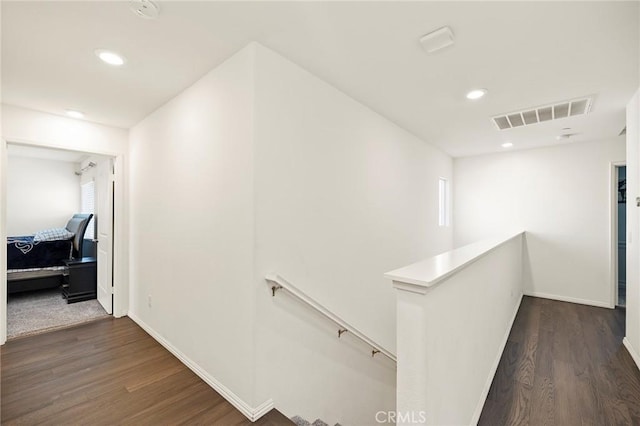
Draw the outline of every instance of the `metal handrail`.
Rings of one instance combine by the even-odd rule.
[[[379,353],[383,354],[393,361],[397,362],[396,356],[391,352],[383,347],[349,324],[344,320],[326,308],[321,304],[309,296],[279,275],[274,273],[268,274],[265,278],[271,287],[273,297],[279,289],[284,289],[301,301],[310,306],[333,322],[339,326],[338,331],[339,339],[343,333],[348,332],[372,347],[372,357]]]

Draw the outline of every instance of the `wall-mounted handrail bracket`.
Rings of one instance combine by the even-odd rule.
[[[374,357],[377,353],[381,353],[379,352],[381,351],[374,348],[373,350],[372,348],[372,355],[370,356]]]
[[[373,358],[378,352],[384,355],[394,362],[397,362],[396,355],[377,342],[376,342],[356,328],[315,300],[311,297],[276,273],[269,273],[265,278],[272,291],[272,296],[275,296],[276,291],[282,289],[319,313],[334,323],[338,328],[338,337],[341,338],[342,334],[349,332],[349,334],[360,340],[373,349],[372,354]]]
[[[272,297],[275,297],[276,291],[282,289],[282,286],[278,285],[272,285],[271,287],[272,293]]]

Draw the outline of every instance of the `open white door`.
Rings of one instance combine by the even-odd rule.
[[[113,309],[113,269],[112,265],[113,255],[113,193],[114,183],[112,159],[106,159],[99,162],[97,167],[96,186],[96,193],[97,203],[96,208],[97,242],[97,297],[99,302],[108,313],[112,315]]]

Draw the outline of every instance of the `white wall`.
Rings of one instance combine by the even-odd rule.
[[[554,147],[502,153],[498,154],[456,159],[454,163],[454,199],[455,245],[459,246],[513,229],[526,229],[525,264],[525,294],[610,307],[612,294],[609,251],[610,213],[610,162],[625,160],[624,136],[608,141],[561,145]]]
[[[258,398],[273,397],[277,407],[287,415],[300,415],[312,421],[318,417],[331,424],[372,424],[377,410],[393,410],[395,406],[395,365],[381,356],[371,359],[370,348],[347,336],[338,340],[335,326],[283,294],[272,298],[264,279],[265,273],[276,272],[385,347],[395,352],[396,334],[395,292],[383,275],[386,271],[450,249],[452,245],[452,228],[438,228],[438,178],[452,176],[451,158],[272,51],[258,45],[256,49],[255,136],[255,153],[257,332],[258,343],[257,370]]]
[[[253,209],[251,52],[245,48],[131,129],[130,150],[130,248],[131,316],[153,330],[210,376],[222,383],[244,401],[254,406],[253,330],[254,326],[253,255]],[[153,299],[149,307],[148,296]]]
[[[9,236],[32,235],[36,232],[43,229],[64,227],[71,216],[79,211],[80,205],[80,178],[74,173],[78,167],[77,163],[31,158],[10,156],[8,161],[7,184],[7,232]]]
[[[395,297],[382,272],[451,248],[452,229],[437,227],[438,176],[452,177],[452,159],[276,54],[253,43],[131,129],[131,315],[212,383],[221,384],[254,412],[273,398],[277,407],[287,414],[347,424],[367,424],[374,421],[375,411],[395,408],[395,365],[383,357],[371,358],[370,349],[345,335],[338,341],[334,325],[282,294],[273,299],[264,279],[266,272],[277,271],[339,315],[393,350],[395,346]]]
[[[640,196],[640,90],[638,90],[627,106],[627,142],[626,146],[627,158],[627,246],[626,258],[627,262],[626,289],[626,331],[625,344],[633,356],[636,363],[640,366],[640,230],[640,210],[636,204],[636,197]]]
[[[128,144],[128,130],[106,126],[82,120],[73,119],[10,105],[2,104],[2,136],[7,142],[24,143],[35,145],[102,154],[115,155],[126,153]]]
[[[521,235],[517,235],[488,253],[484,252],[473,262],[431,287],[424,289],[426,294],[397,290],[398,316],[398,412],[405,417],[405,421],[398,421],[398,425],[424,424],[431,425],[468,425],[477,423],[522,296],[522,256],[523,240]],[[426,422],[414,421],[426,417]]]

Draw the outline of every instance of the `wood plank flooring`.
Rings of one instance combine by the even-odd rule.
[[[640,373],[622,342],[624,335],[624,309],[613,310],[536,298],[525,297],[517,315],[481,416],[479,424],[492,426],[509,425],[640,425]]]
[[[128,318],[115,319],[110,318],[52,332],[8,341],[0,350],[1,372],[0,391],[2,424],[97,425],[130,424],[135,425],[251,425],[249,420]],[[253,424],[265,426],[289,425],[294,424],[275,409]]]
[[[128,318],[114,319],[110,318],[66,329],[10,341],[0,348],[1,374],[0,388],[2,424],[80,424],[103,425],[121,424],[150,425],[196,424],[227,425],[251,425],[244,416]],[[640,425],[640,373],[621,342],[624,335],[624,311],[525,297],[517,316],[482,413],[479,425]],[[290,420],[274,410],[255,423],[262,426],[291,425]]]

